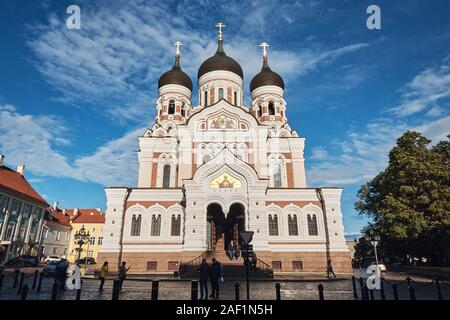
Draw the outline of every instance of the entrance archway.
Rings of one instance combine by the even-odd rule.
[[[235,203],[230,206],[230,210],[226,218],[220,204],[212,203],[207,206],[207,247],[209,251],[220,250],[227,250],[229,244],[238,243],[239,232],[245,230],[245,207],[239,203]]]

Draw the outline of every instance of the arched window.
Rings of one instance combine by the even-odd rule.
[[[181,227],[181,215],[176,215],[178,216],[172,215],[171,222],[171,236],[178,236],[180,235]]]
[[[161,216],[160,214],[158,215],[152,215],[151,228],[151,236],[160,236],[161,228]]]
[[[278,236],[278,219],[276,214],[274,215],[269,214],[269,235],[272,236]]]
[[[275,188],[280,188],[282,187],[281,170],[281,166],[277,164],[278,165],[274,165],[273,169],[274,185]]]
[[[205,107],[208,106],[208,93],[206,90],[204,93],[204,105]]]
[[[224,99],[223,98],[224,94],[224,90],[223,88],[219,88],[218,91],[218,100]]]
[[[138,215],[136,218],[136,215],[133,215],[132,219],[131,228],[131,236],[140,236],[141,226],[141,222],[142,218],[141,215]]]
[[[275,115],[275,107],[273,102],[269,102],[268,109],[269,115]]]
[[[211,156],[207,154],[208,155],[204,155],[203,159],[203,163],[206,163],[210,161],[211,160]]]
[[[288,231],[290,236],[298,236],[298,230],[297,215],[295,214],[291,215],[288,215]]]
[[[183,101],[181,108],[181,113],[182,117],[185,117],[186,112],[185,108],[185,104]]]
[[[260,105],[258,105],[258,116],[261,117],[262,115],[262,106]]]
[[[164,188],[168,188],[170,187],[170,183],[171,167],[169,164],[165,164],[163,168],[163,183],[162,187]]]
[[[174,114],[175,112],[175,101],[173,100],[171,100],[169,101],[168,114]]]
[[[317,216],[314,214],[310,215],[309,213],[307,216],[308,230],[308,234],[311,236],[317,236],[318,234]]]
[[[238,105],[237,98],[237,93],[238,92],[234,91],[234,105]]]

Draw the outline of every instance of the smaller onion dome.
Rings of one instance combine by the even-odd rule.
[[[284,90],[284,82],[281,76],[275,72],[270,69],[267,59],[267,55],[266,48],[268,45],[264,43],[260,45],[264,48],[263,51],[263,64],[262,68],[260,72],[254,76],[250,84],[250,91],[252,92],[256,89],[263,86],[277,86]]]
[[[190,78],[185,72],[183,72],[180,66],[180,56],[178,53],[176,56],[175,62],[171,70],[164,73],[160,78],[158,82],[158,89],[165,85],[172,84],[180,85],[186,87],[192,92],[193,86],[192,80]]]

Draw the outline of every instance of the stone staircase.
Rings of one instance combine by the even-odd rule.
[[[220,250],[221,247],[217,246],[218,250],[214,251],[206,252],[192,261],[186,264],[181,264],[179,273],[181,278],[194,279],[198,279],[199,273],[197,270],[203,258],[205,258],[210,265],[213,257],[222,264],[222,268],[223,276],[225,280],[242,280],[246,278],[246,271],[243,258],[235,259],[230,260],[224,250]],[[267,279],[273,278],[273,270],[267,264],[260,260],[258,260],[256,270],[250,269],[250,278]]]

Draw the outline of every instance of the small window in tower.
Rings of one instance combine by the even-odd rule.
[[[175,102],[174,100],[170,100],[169,103],[168,114],[174,114],[175,112]]]
[[[185,117],[186,112],[185,109],[185,104],[183,101],[181,108],[181,113],[182,117]]]
[[[258,116],[261,117],[262,115],[262,109],[261,105],[258,105]]]
[[[211,156],[209,155],[205,155],[203,158],[203,163],[206,163],[210,161],[211,160]]]
[[[224,94],[224,90],[223,88],[219,88],[218,91],[218,100],[224,99],[223,98]]]
[[[205,107],[208,106],[208,93],[206,90],[204,93],[204,105]]]
[[[169,188],[170,186],[171,167],[169,164],[165,164],[163,168],[163,188]]]
[[[269,114],[270,115],[275,115],[275,107],[273,102],[269,102],[268,108]]]
[[[237,97],[237,93],[238,92],[234,91],[234,105],[238,106],[236,105],[238,105],[237,101],[238,101]]]
[[[280,188],[282,187],[281,170],[281,166],[277,164],[273,167],[274,183],[274,187],[276,188]]]

